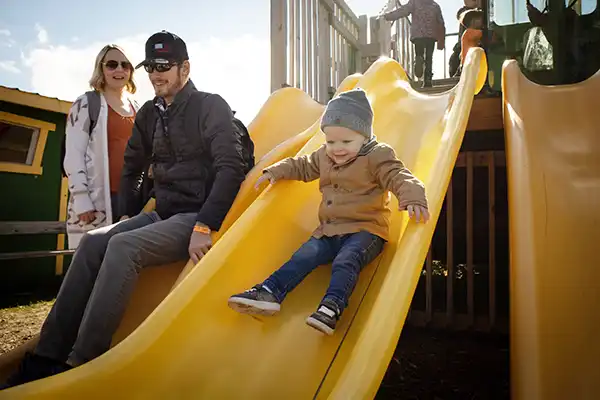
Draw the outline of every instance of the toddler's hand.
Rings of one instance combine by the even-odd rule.
[[[420,222],[422,218],[422,222],[425,223],[429,220],[430,216],[428,209],[424,207],[416,205],[409,205],[408,204],[407,209],[409,216],[409,218],[414,218],[416,222]]]
[[[271,184],[274,184],[276,180],[275,179],[269,172],[266,172],[258,178],[256,183],[255,185],[255,189],[258,190],[262,183],[263,183],[268,180],[269,180]]]

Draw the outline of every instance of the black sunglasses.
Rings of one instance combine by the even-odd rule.
[[[102,63],[107,69],[112,70],[116,70],[120,64],[123,70],[132,70],[133,68],[132,64],[131,63],[127,61],[123,61],[119,62],[115,60],[110,60]]]
[[[177,65],[177,63],[153,63],[149,64],[143,65],[147,73],[151,73],[155,71],[155,70],[160,73],[169,71],[172,67]]]

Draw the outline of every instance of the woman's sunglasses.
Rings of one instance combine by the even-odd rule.
[[[120,64],[122,68],[124,70],[132,70],[133,68],[131,63],[127,61],[123,61],[119,62],[115,60],[110,60],[103,63],[103,64],[107,69],[111,70],[115,70],[117,69]]]
[[[148,64],[144,65],[146,72],[151,73],[155,71],[155,70],[160,73],[169,71],[173,66],[178,65],[175,63],[151,63],[153,64]]]

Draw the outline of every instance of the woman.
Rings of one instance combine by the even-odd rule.
[[[107,45],[97,55],[92,76],[89,83],[93,91],[81,95],[73,104],[67,117],[64,168],[67,175],[70,195],[68,206],[67,229],[69,248],[74,249],[85,232],[94,229],[111,224],[119,219],[117,198],[126,145],[131,135],[136,113],[139,107],[132,97],[136,90],[136,86],[133,80],[133,67],[122,49],[115,45]],[[92,122],[95,112],[98,117]]]

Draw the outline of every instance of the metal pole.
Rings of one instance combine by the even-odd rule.
[[[562,85],[566,80],[566,56],[567,52],[566,43],[565,18],[566,6],[564,0],[548,0],[549,31],[553,45],[553,63],[554,75],[557,83]]]

